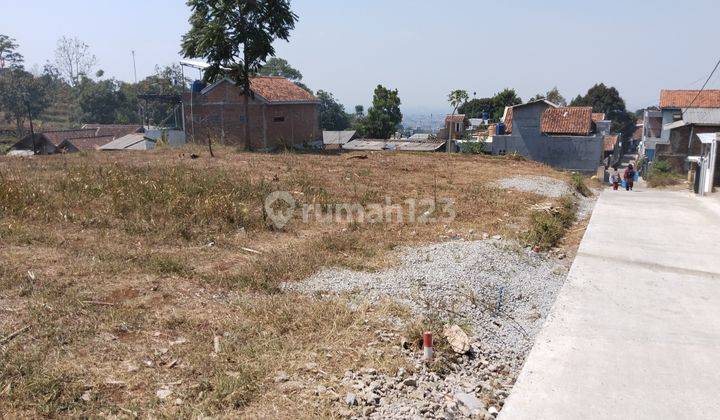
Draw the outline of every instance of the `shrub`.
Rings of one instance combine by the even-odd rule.
[[[573,173],[571,176],[571,184],[576,191],[584,197],[590,197],[593,195],[592,191],[588,188],[582,175],[578,173]]]
[[[462,143],[460,147],[461,153],[468,154],[481,154],[485,153],[485,144],[482,142],[466,142]]]
[[[531,216],[531,227],[527,235],[527,239],[530,244],[545,250],[555,247],[564,236],[567,230],[576,220],[577,205],[572,197],[564,197],[558,206],[546,211],[536,211]]]
[[[651,188],[655,188],[676,185],[680,182],[680,176],[672,171],[672,166],[666,161],[655,161],[652,165],[646,178],[648,184]]]

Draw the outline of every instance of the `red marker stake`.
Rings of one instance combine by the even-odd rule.
[[[433,338],[431,332],[425,332],[423,336],[423,346],[424,352],[423,359],[425,362],[429,362],[433,360]]]

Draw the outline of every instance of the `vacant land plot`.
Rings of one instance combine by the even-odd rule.
[[[400,367],[413,370],[396,341],[376,339],[392,328],[386,320],[412,323],[410,310],[390,301],[356,307],[340,299],[322,299],[282,289],[281,284],[305,279],[327,266],[371,271],[396,264],[396,247],[498,235],[522,239],[530,226],[532,209],[550,200],[538,194],[498,188],[498,180],[515,176],[544,176],[566,181],[566,175],[538,164],[483,157],[373,153],[355,158],[350,155],[246,154],[220,148],[215,159],[206,157],[203,149],[182,149],[139,154],[85,154],[18,159],[0,158],[0,412],[10,416],[107,415],[316,417],[336,415],[344,397],[317,395],[314,387],[331,384],[348,370],[369,367],[394,374]],[[454,220],[423,224],[416,220],[342,220],[338,223],[298,213],[280,230],[263,207],[267,196],[274,191],[287,191],[297,204],[317,205],[325,211],[342,202],[370,208],[376,204],[401,204],[404,214],[417,213],[426,218],[439,217],[442,209],[427,205],[453,199]],[[409,199],[426,200],[421,209],[412,209]],[[370,351],[368,341],[379,341]]]

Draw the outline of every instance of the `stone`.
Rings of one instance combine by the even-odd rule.
[[[364,399],[366,403],[366,405],[378,405],[381,397],[377,394],[373,392],[368,392],[370,393],[365,394]]]
[[[183,404],[183,400],[179,398],[176,398],[174,402],[176,406],[182,405]]]
[[[324,386],[320,385],[318,386],[317,386],[315,390],[315,394],[319,396],[324,394],[327,392],[327,388]]]
[[[173,394],[173,391],[167,388],[162,388],[156,391],[156,395],[159,399],[164,400],[168,398],[169,396]]]
[[[458,354],[463,354],[467,353],[470,349],[470,340],[467,334],[457,325],[453,325],[445,328],[443,333],[448,342],[453,350]]]
[[[287,382],[290,380],[290,376],[285,372],[283,371],[281,371],[277,373],[274,379],[275,382],[278,383],[282,383]]]
[[[347,405],[351,407],[357,405],[357,398],[355,394],[349,393],[346,396],[345,401]]]
[[[499,414],[499,412],[497,408],[493,406],[492,406],[487,409],[488,413],[494,416],[498,414]]]
[[[298,391],[304,389],[304,384],[298,381],[289,381],[284,383],[280,386],[281,390],[286,393],[293,393]]]
[[[417,379],[413,378],[408,378],[403,381],[404,386],[415,387],[417,386]]]
[[[482,410],[485,410],[485,404],[473,394],[459,393],[455,392],[455,399],[470,411],[470,413],[474,415]]]
[[[372,368],[363,368],[362,370],[361,368],[361,373],[366,375],[370,375],[372,376],[377,374],[377,370]]]
[[[304,368],[304,370],[309,372],[313,372],[317,371],[318,367],[318,365],[319,364],[310,362],[311,363],[306,363],[303,368]]]
[[[91,392],[90,391],[86,391],[82,394],[81,399],[86,402],[90,402],[92,398]]]
[[[494,240],[499,241],[503,239],[504,238],[500,235],[496,235],[491,238]]]

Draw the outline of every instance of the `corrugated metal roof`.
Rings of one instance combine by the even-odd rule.
[[[355,137],[356,131],[323,131],[323,143],[327,145],[331,144],[335,145],[339,144],[343,145],[349,142]]]
[[[113,141],[100,147],[101,150],[149,150],[155,148],[155,142],[146,138],[144,134],[130,134]]]
[[[345,150],[353,150],[380,151],[385,150],[423,152],[432,152],[441,149],[445,144],[445,142],[429,142],[394,140],[368,140],[363,139],[359,140],[354,140],[348,143],[344,147]]]
[[[700,125],[720,125],[720,108],[689,108],[683,112],[683,120],[689,124]]]

